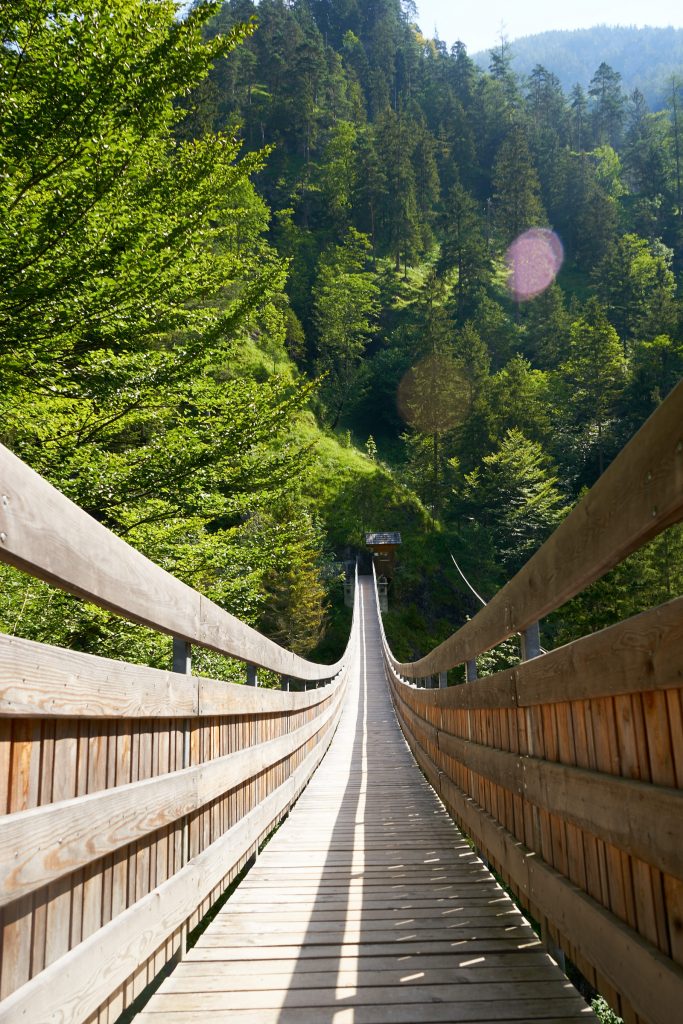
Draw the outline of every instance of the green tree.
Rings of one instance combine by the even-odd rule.
[[[660,197],[666,194],[668,188],[671,166],[670,128],[666,111],[661,111],[656,114],[648,113],[644,98],[639,91],[635,90],[630,98],[624,158],[625,166],[631,186],[636,193],[650,197]]]
[[[239,145],[226,136],[209,136],[191,143],[175,143],[171,129],[181,116],[171,101],[206,74],[213,60],[234,48],[238,32],[202,43],[201,27],[218,5],[201,3],[184,21],[176,21],[174,3],[116,0],[103,18],[100,4],[86,0],[48,18],[39,0],[17,0],[5,6],[4,73],[0,81],[2,167],[0,257],[0,314],[2,351],[14,365],[31,366],[34,378],[50,376],[53,386],[66,387],[83,348],[134,349],[165,330],[195,329],[200,333],[234,317],[236,305],[206,301],[215,298],[236,273],[237,209],[242,233],[264,225],[265,210],[248,183],[248,175],[261,164],[256,157],[234,164]],[[191,308],[192,301],[202,298],[202,312]],[[249,302],[243,288],[240,302]]]
[[[608,144],[618,148],[621,141],[625,116],[625,98],[621,89],[621,75],[603,61],[599,66],[590,82],[588,93],[592,100],[593,137],[596,145]]]
[[[569,129],[572,148],[576,151],[581,151],[587,148],[588,114],[588,101],[584,89],[577,83],[571,90],[569,101],[570,110],[569,121]]]
[[[388,108],[376,122],[376,138],[378,150],[383,156],[383,169],[386,182],[381,214],[381,236],[384,250],[393,256],[396,273],[400,271],[402,261],[406,275],[408,265],[421,250],[421,237],[416,194],[417,185],[412,161],[415,145],[414,123],[403,113],[397,114]]]
[[[174,101],[203,81],[214,61],[230,52],[245,30],[203,39],[203,27],[219,6],[204,2],[179,21],[174,3],[151,0],[112,0],[104,14],[101,3],[83,0],[47,15],[39,0],[17,0],[3,7],[3,71],[0,77],[1,132],[0,239],[0,436],[5,443],[87,510],[151,557],[248,620],[257,623],[268,602],[266,579],[276,551],[273,534],[265,545],[254,527],[259,511],[286,491],[303,456],[291,437],[292,425],[310,390],[285,375],[258,383],[238,363],[259,334],[267,339],[273,361],[284,356],[283,267],[264,241],[268,213],[248,177],[263,164],[259,155],[237,160],[239,145],[231,134],[189,139],[179,130],[185,113]],[[57,601],[43,588],[38,602],[52,637],[106,653],[123,649],[133,658],[148,641],[122,642],[128,627],[115,628],[107,614],[81,606],[61,623]]]
[[[420,235],[420,250],[427,251],[434,242],[433,226],[440,197],[440,184],[436,158],[436,143],[425,125],[421,125],[417,133],[413,158],[416,202]]]
[[[565,151],[561,155],[562,171],[562,195],[554,211],[554,225],[565,245],[567,257],[582,270],[589,271],[606,255],[616,236],[619,218],[618,202],[606,192],[598,180],[596,161],[592,155],[584,152],[578,154]]]
[[[490,562],[488,570],[501,583],[513,576],[553,530],[567,511],[551,461],[538,443],[529,440],[518,429],[509,429],[496,450],[483,458],[480,466],[465,476],[459,500],[472,522],[467,531],[471,541],[479,545],[483,562],[488,555]]]
[[[560,164],[559,155],[567,134],[566,126],[567,114],[564,96],[558,78],[541,65],[536,65],[529,76],[527,98],[527,108],[531,117],[530,143],[539,176],[544,205],[551,215],[557,204],[561,187]]]
[[[674,187],[675,209],[680,225],[683,220],[683,117],[681,111],[683,105],[681,97],[681,82],[676,76],[672,76],[667,102],[671,115],[672,143],[674,158]]]
[[[501,34],[498,46],[489,51],[490,60],[489,69],[492,79],[501,85],[509,109],[513,109],[517,106],[519,101],[518,82],[517,77],[513,70],[512,65],[513,54],[511,46],[507,38]]]
[[[442,245],[439,262],[440,271],[456,270],[457,275],[454,286],[455,306],[457,318],[461,322],[472,313],[477,292],[487,280],[491,269],[491,260],[487,250],[481,215],[474,200],[457,180],[446,199],[442,216]]]
[[[536,368],[543,370],[555,369],[565,359],[568,352],[571,319],[566,308],[564,293],[557,284],[553,284],[530,302],[524,304],[522,327],[522,351]]]
[[[341,237],[349,226],[354,188],[356,181],[356,164],[354,148],[356,140],[356,131],[354,125],[348,121],[337,120],[330,130],[317,174],[319,183],[322,219],[332,224],[336,237]]]
[[[636,337],[646,339],[659,334],[674,331],[677,325],[676,284],[672,269],[673,252],[659,241],[649,242],[632,233],[620,237],[598,266],[594,274],[597,291],[607,310],[610,318],[622,339],[631,341]]]
[[[376,266],[377,237],[379,218],[386,199],[387,180],[375,140],[372,128],[368,127],[358,135],[357,156],[357,168],[355,202],[355,208],[358,228],[369,235],[372,250],[373,270]]]
[[[517,354],[499,371],[491,377],[487,391],[487,401],[490,410],[488,421],[492,441],[496,443],[511,429],[519,430],[530,440],[546,444],[550,437],[550,427],[548,407],[548,385],[547,376],[543,371],[534,369],[526,359]]]
[[[636,341],[634,345],[629,384],[627,388],[625,406],[626,433],[629,437],[659,405],[683,376],[683,342],[665,335],[658,335],[650,340]]]
[[[527,228],[544,224],[546,218],[540,198],[540,184],[529,148],[526,131],[519,123],[512,128],[499,149],[493,168],[493,179],[496,225],[505,243],[509,243]]]
[[[342,246],[332,246],[321,258],[313,293],[314,301],[314,317],[318,340],[316,367],[318,372],[325,375],[322,392],[331,426],[336,427],[358,384],[362,357],[368,340],[374,330],[378,308],[377,297],[378,291],[373,272],[367,269],[370,247],[367,237],[351,227]]]
[[[607,442],[606,434],[613,425],[617,410],[617,404],[626,386],[627,363],[618,334],[607,318],[604,308],[594,299],[590,299],[580,317],[571,324],[569,356],[557,372],[560,419],[566,417],[580,460],[589,463],[594,461],[598,474],[602,474],[606,463]]]

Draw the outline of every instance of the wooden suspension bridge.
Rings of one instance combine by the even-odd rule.
[[[372,579],[357,580],[351,635],[344,657],[334,666],[315,665],[277,646],[159,568],[96,523],[6,450],[0,448],[0,559],[75,594],[174,637],[174,671],[164,672],[0,635],[0,775],[5,813],[0,819],[0,1024],[111,1022],[141,1006],[140,1024],[215,1020],[241,1024],[371,1024],[383,1022],[574,1022],[596,1018],[563,972],[570,962],[630,1024],[677,1024],[683,1002],[683,599],[676,600],[541,656],[537,622],[683,516],[683,383],[670,395],[543,547],[478,615],[418,663],[401,664],[385,640]],[[245,661],[247,687],[191,675],[193,644]],[[476,657],[517,633],[522,637],[519,666],[477,679]],[[280,674],[282,691],[257,688],[258,667]],[[447,672],[464,663],[468,684],[447,687]],[[194,931],[212,906],[216,914],[198,938]]]

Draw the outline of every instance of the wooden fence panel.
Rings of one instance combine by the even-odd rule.
[[[177,889],[181,913],[159,931],[158,940],[126,975],[113,971],[116,982],[101,1007],[85,1001],[93,1020],[112,1019],[142,991],[169,958],[178,952],[179,944],[292,802],[291,783],[327,746],[341,706],[349,665],[333,684],[312,694],[258,693],[258,703],[281,705],[283,696],[289,698],[290,709],[235,714],[236,698],[230,697],[231,714],[157,718],[60,717],[0,719],[2,760],[8,767],[3,816],[0,820],[0,899],[2,903],[2,960],[0,1021],[10,1021],[18,1006],[31,1005],[30,1020],[41,1020],[41,1001],[33,1002],[51,968],[78,962],[84,948],[112,927],[119,936],[119,922],[142,907],[160,887],[167,886],[193,862],[203,863],[211,850],[267,806],[276,807],[271,818],[264,811],[231,861],[227,846],[222,860],[214,858],[210,885],[194,904]],[[71,999],[64,1020],[86,1020]],[[253,706],[253,697],[244,686],[247,706]]]
[[[451,812],[476,842],[483,854],[543,928],[548,945],[561,948],[628,1021],[669,1024],[683,1001],[683,790],[679,773],[682,689],[678,670],[657,677],[658,690],[649,689],[654,674],[645,672],[642,691],[636,693],[632,674],[625,675],[621,694],[615,678],[581,676],[580,698],[574,700],[566,687],[561,701],[551,655],[501,676],[482,680],[444,690],[423,690],[406,685],[387,660],[387,672],[399,719],[415,756]],[[653,621],[674,623],[667,606],[580,641],[557,653],[558,664],[581,664],[586,648],[602,644],[606,660],[617,638],[648,629]],[[683,665],[683,637],[679,621],[672,634],[666,629],[667,664]],[[548,702],[537,680],[540,672],[548,682]],[[593,680],[597,696],[587,697]]]

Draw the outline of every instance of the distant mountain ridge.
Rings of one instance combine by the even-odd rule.
[[[668,81],[673,73],[683,77],[683,29],[599,25],[589,29],[550,31],[520,38],[510,42],[514,70],[521,75],[528,75],[536,64],[541,64],[557,75],[566,92],[577,82],[586,88],[600,62],[606,62],[622,75],[624,90],[629,93],[638,88],[644,95],[651,109],[660,109],[664,104]],[[488,50],[472,55],[475,62],[484,69],[488,68],[490,57]]]

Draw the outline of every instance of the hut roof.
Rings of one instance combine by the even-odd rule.
[[[397,545],[401,544],[401,537],[400,532],[379,532],[375,533],[367,533],[365,536],[365,542],[368,546],[391,545]]]

